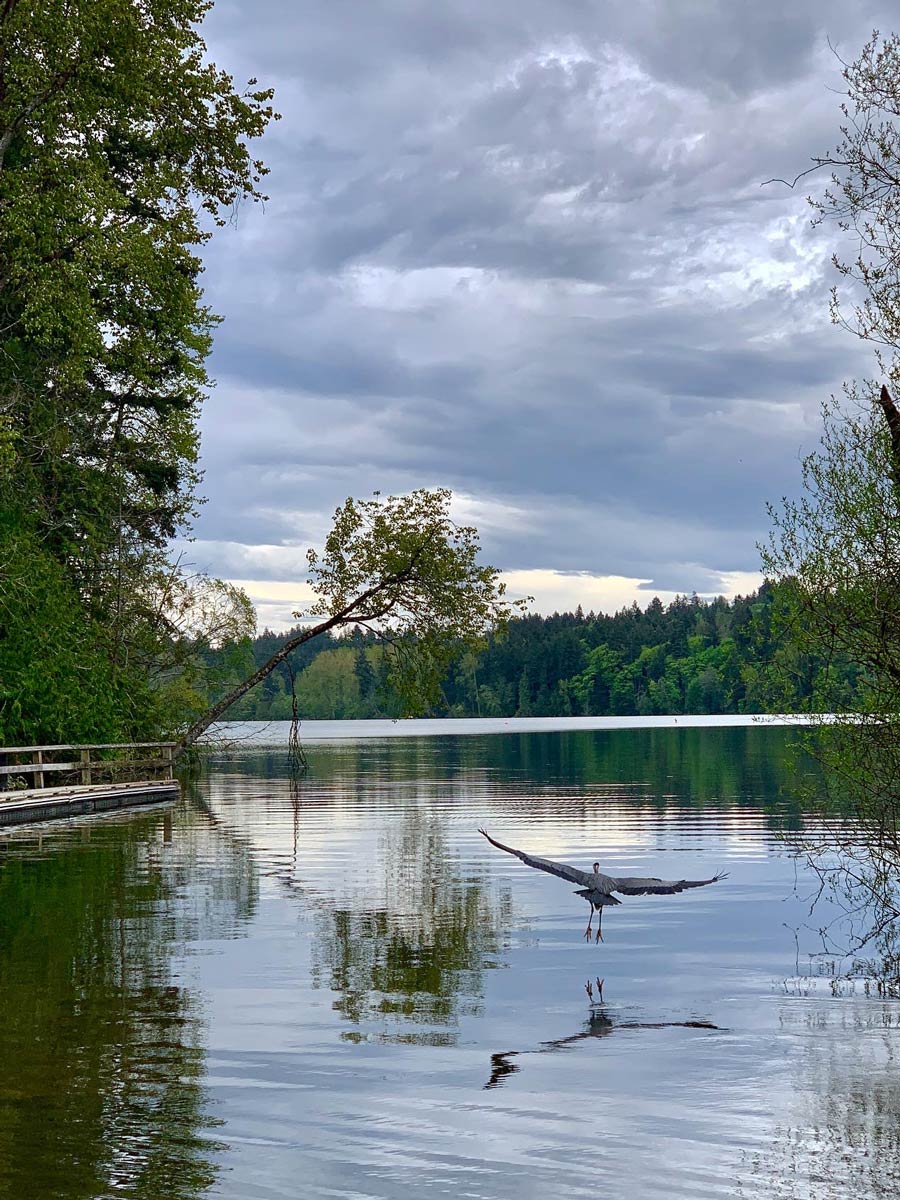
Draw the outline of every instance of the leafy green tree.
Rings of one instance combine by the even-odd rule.
[[[299,710],[304,716],[313,719],[356,719],[363,715],[360,700],[359,684],[355,669],[356,656],[350,646],[327,650],[317,656],[297,679],[297,695]]]
[[[531,696],[532,690],[527,668],[528,667],[524,667],[521,673],[518,684],[518,697],[516,715],[521,717],[532,716],[532,709]]]
[[[478,650],[458,650],[440,683],[441,697],[428,711],[449,716],[587,715],[705,712],[793,712],[813,710],[825,682],[818,673],[829,672],[829,685],[851,702],[861,674],[849,658],[827,663],[777,634],[778,615],[786,607],[786,589],[768,582],[751,595],[708,601],[681,597],[668,606],[650,604],[646,613],[629,608],[611,616],[573,613],[511,617],[502,638],[490,634]],[[299,684],[303,672],[319,656],[348,646],[354,652],[354,672],[360,685],[358,716],[402,716],[402,702],[390,690],[390,662],[372,633],[351,627],[336,637],[327,632],[297,645],[289,656]],[[302,625],[281,635],[265,630],[254,639],[204,653],[210,662],[197,687],[205,683],[208,704],[232,689],[304,629]],[[286,719],[290,717],[290,675],[283,661],[254,693],[246,693],[228,713],[233,718]],[[709,669],[719,681],[710,698],[699,685],[686,697],[692,682]],[[648,631],[663,639],[648,650],[640,640]],[[313,704],[303,716],[331,715]],[[613,647],[631,645],[631,654]]]
[[[370,660],[371,651],[367,651],[365,647],[360,646],[356,651],[354,662],[354,671],[356,678],[360,704],[366,709],[366,715],[372,715],[368,710],[374,705],[377,682],[375,671]]]
[[[774,529],[764,553],[764,565],[773,578],[780,581],[784,606],[781,618],[795,652],[816,663],[815,702],[820,711],[852,714],[849,723],[866,739],[893,745],[900,716],[900,492],[892,477],[894,461],[889,432],[874,404],[847,413],[833,402],[824,407],[824,431],[820,449],[807,457],[802,464],[803,496],[797,501],[785,501],[772,515]],[[857,686],[849,696],[845,685],[848,661],[858,668]],[[900,789],[900,758],[896,759],[896,784]]]
[[[659,715],[669,715],[693,710],[684,708],[682,692],[678,682],[667,667],[667,672],[656,681],[651,681],[648,687],[648,691],[653,713]]]
[[[605,715],[611,712],[611,697],[614,680],[621,666],[621,655],[604,643],[590,650],[587,667],[572,680],[572,690],[577,697],[583,714]]]
[[[838,285],[832,292],[833,320],[876,346],[895,353],[900,347],[900,176],[897,169],[900,156],[900,34],[894,33],[883,39],[875,32],[854,62],[842,64],[846,90],[839,144],[827,154],[813,158],[813,165],[805,174],[822,169],[831,170],[831,180],[821,196],[810,197],[818,223],[835,220],[841,229],[852,234],[857,255],[849,260],[836,255],[833,262],[843,280],[849,281],[850,306]]]
[[[206,48],[197,28],[210,4],[202,0],[46,0],[39,4],[6,3],[0,16],[0,270],[2,274],[3,404],[15,434],[18,484],[26,475],[41,504],[39,519],[44,537],[85,572],[84,584],[99,593],[108,583],[89,560],[92,550],[113,558],[112,547],[135,536],[140,544],[158,544],[172,535],[190,515],[196,478],[196,413],[208,382],[203,364],[215,319],[201,301],[199,248],[239,198],[263,199],[258,184],[266,169],[251,157],[245,142],[260,135],[273,114],[268,90],[237,94],[229,76],[206,61]]]
[[[508,601],[496,567],[478,564],[479,540],[475,527],[456,525],[450,514],[451,493],[445,489],[419,489],[405,496],[375,497],[361,502],[350,498],[337,510],[321,555],[311,549],[308,556],[314,601],[306,615],[315,623],[303,627],[281,645],[269,659],[188,727],[180,742],[180,750],[187,748],[253,686],[263,680],[302,644],[329,632],[350,628],[366,630],[383,645],[390,664],[390,686],[406,712],[424,711],[439,699],[442,680],[454,658],[465,649],[480,646],[488,633],[506,628],[511,615],[525,606],[525,600]]]
[[[713,665],[703,667],[701,672],[692,679],[687,689],[686,700],[688,712],[712,714],[725,712],[725,689],[721,674]]]
[[[50,555],[36,537],[19,533],[3,567],[4,586],[0,588],[0,745],[125,740],[130,734],[133,711],[145,712],[153,701],[143,680],[126,680],[110,661],[102,637],[82,619],[77,592],[60,564]]]
[[[66,679],[52,669],[54,651],[49,643],[27,647],[32,668],[59,683],[72,709],[67,738],[93,719],[111,735],[124,724],[139,732],[159,721],[160,685],[177,677],[173,664],[159,666],[149,687],[145,668],[177,640],[191,581],[184,580],[165,550],[170,537],[186,529],[197,505],[197,416],[208,382],[204,364],[216,318],[202,302],[199,248],[241,199],[258,200],[264,168],[247,149],[273,116],[268,89],[236,90],[230,77],[208,61],[199,26],[210,5],[206,0],[11,0],[0,8],[0,507],[0,590],[14,609],[25,547],[34,545],[61,568],[75,660]],[[104,657],[120,691],[134,696],[123,721],[108,722],[83,678],[96,675],[94,651]],[[14,678],[3,676],[24,732],[34,739],[58,718],[39,715]],[[0,629],[0,639],[8,639],[23,622],[20,614]],[[35,599],[46,609],[62,594],[51,590]],[[49,569],[34,576],[31,593],[39,580],[58,579]],[[14,657],[21,643],[0,651]]]
[[[857,820],[852,836],[844,837],[836,825],[830,848],[840,853],[824,860],[815,846],[810,854],[827,882],[835,883],[852,906],[873,905],[871,919],[857,939],[857,945],[874,936],[889,940],[882,945],[896,975],[900,958],[896,937],[900,922],[900,741],[900,416],[888,386],[847,384],[843,404],[833,400],[823,406],[824,430],[820,447],[802,462],[802,498],[772,510],[773,532],[764,553],[765,568],[780,584],[782,625],[800,662],[814,666],[816,707],[836,714],[815,731],[814,747],[826,766],[824,808],[850,806]],[[831,183],[813,203],[819,221],[832,220],[852,234],[858,250],[853,260],[834,259],[840,277],[851,284],[849,306],[843,288],[834,289],[832,318],[875,346],[878,368],[895,390],[900,377],[900,132],[900,35],[873,35],[856,61],[843,66],[847,93],[839,143],[833,152],[814,159],[812,169],[831,168]]]
[[[873,398],[868,406],[840,412],[834,404],[825,408],[825,430],[821,448],[803,462],[804,496],[773,513],[774,531],[764,556],[768,572],[781,581],[783,629],[796,661],[815,664],[814,711],[832,713],[815,724],[805,743],[824,766],[822,785],[812,789],[797,784],[806,806],[818,808],[826,822],[827,836],[802,846],[825,885],[856,919],[849,944],[825,942],[828,950],[858,950],[870,940],[878,946],[879,961],[872,969],[896,977],[900,961],[900,606],[900,489],[893,475],[900,472],[889,431]]]

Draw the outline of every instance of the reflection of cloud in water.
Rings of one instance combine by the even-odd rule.
[[[730,730],[683,734],[564,735],[314,747],[310,772],[293,798],[284,775],[285,755],[249,757],[208,779],[213,811],[244,843],[258,868],[262,899],[250,946],[229,946],[223,1005],[252,1046],[238,1055],[254,1086],[228,1102],[242,1132],[252,1122],[263,1140],[234,1143],[247,1195],[265,1178],[280,1195],[296,1191],[296,1149],[321,1173],[306,1190],[395,1196],[465,1194],[479,1178],[496,1197],[542,1195],[565,1179],[572,1196],[616,1188],[626,1176],[632,1196],[844,1197],[873,1200],[875,1184],[840,1158],[841,1114],[867,1086],[803,1062],[805,1044],[817,1040],[822,1064],[832,1056],[852,1068],[854,1046],[881,1036],[874,1029],[778,1025],[779,1011],[794,1020],[853,1011],[845,1001],[785,998],[771,985],[793,969],[793,943],[783,925],[807,911],[791,893],[793,868],[771,835],[779,816],[781,730]],[[617,873],[653,874],[679,856],[685,875],[703,858],[711,870],[741,860],[727,889],[626,905],[612,942],[596,953],[573,934],[572,906],[582,904],[559,882],[502,862],[474,831],[479,823],[501,827],[521,844],[575,862],[594,844]],[[894,1154],[887,1123],[893,1118],[889,1072],[871,1062],[876,1098],[857,1107],[851,1155]],[[616,980],[611,1002],[590,1013],[580,990],[586,972],[599,970]],[[297,1106],[284,1103],[284,1080],[314,1079]],[[891,1195],[888,1171],[880,1162],[872,1178]],[[816,1172],[855,1189],[816,1187]],[[484,1091],[492,1051],[495,1087]]]
[[[583,734],[521,735],[335,743],[313,747],[310,771],[292,791],[285,776],[286,752],[269,750],[239,757],[232,770],[214,770],[203,780],[211,809],[255,851],[262,877],[297,896],[312,918],[311,968],[314,985],[335,990],[335,1011],[356,1026],[353,1037],[441,1042],[463,1017],[478,1012],[483,972],[492,966],[502,929],[514,928],[510,896],[522,895],[522,903],[540,910],[542,892],[520,890],[507,869],[472,856],[466,842],[479,820],[502,811],[505,830],[540,853],[586,863],[602,848],[605,866],[620,873],[658,873],[665,868],[657,857],[680,849],[691,852],[714,828],[719,844],[737,844],[749,836],[753,854],[759,854],[760,808],[745,804],[744,796],[766,790],[781,731],[769,731],[763,753],[757,729]],[[673,779],[688,775],[692,787],[673,794]],[[719,798],[714,817],[708,806],[711,793]],[[464,830],[456,820],[464,809],[468,823]],[[694,808],[687,789],[704,802]]]

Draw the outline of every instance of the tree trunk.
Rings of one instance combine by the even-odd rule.
[[[891,473],[895,487],[900,493],[900,415],[886,386],[882,385],[879,397],[879,403],[884,413],[889,429],[891,445]]]

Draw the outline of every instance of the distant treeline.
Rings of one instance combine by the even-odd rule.
[[[512,621],[505,639],[490,641],[480,654],[461,654],[443,682],[443,703],[432,714],[457,717],[719,713],[801,711],[814,705],[817,665],[796,657],[777,631],[778,591],[767,583],[758,592],[731,600],[680,597],[665,606],[657,597],[643,610],[635,604],[611,616],[580,610],[548,616],[531,615]],[[341,719],[401,716],[399,701],[391,690],[388,659],[373,638],[360,632],[340,638],[322,638],[309,642],[229,712],[232,719],[288,719],[291,715],[292,672],[299,716],[308,719]],[[210,658],[210,696],[271,656],[286,635],[265,631],[251,641],[226,647]],[[847,690],[852,690],[852,677],[847,671]]]

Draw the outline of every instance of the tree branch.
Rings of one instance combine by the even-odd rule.
[[[81,65],[80,58],[71,63],[54,78],[50,86],[43,92],[34,97],[32,101],[26,104],[22,110],[0,136],[0,170],[3,169],[5,157],[13,138],[28,118],[57,93],[74,77]]]
[[[318,624],[302,631],[290,638],[260,667],[223,697],[192,724],[177,742],[174,753],[177,759],[217,720],[242,696],[265,678],[297,648],[306,642],[332,629],[355,623],[357,613],[377,594],[396,583],[397,575],[391,575],[381,580],[352,599],[337,612]]]

